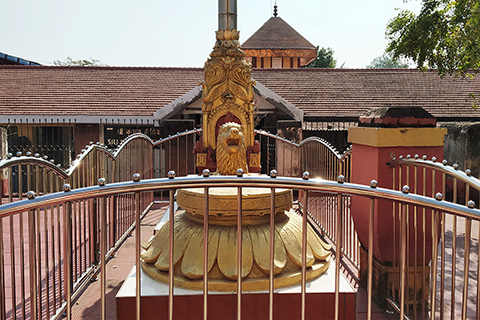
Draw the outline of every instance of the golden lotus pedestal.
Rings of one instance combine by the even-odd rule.
[[[236,319],[237,309],[237,221],[238,203],[237,188],[209,188],[208,263],[208,298],[207,311],[209,319]],[[203,275],[204,263],[203,240],[204,189],[180,189],[177,194],[178,209],[174,218],[174,319],[202,319],[204,306],[203,291]],[[270,230],[270,216],[271,190],[267,188],[242,188],[242,319],[267,319],[269,310]],[[292,209],[292,190],[276,189],[275,195],[274,296],[273,310],[275,319],[291,319],[300,318],[301,305],[302,217]],[[142,253],[141,288],[140,306],[142,319],[168,319],[169,301],[168,269],[169,225],[167,209],[161,225],[153,238],[143,246],[146,251]],[[330,261],[330,248],[309,225],[307,231],[307,276],[305,311],[305,319],[333,319],[335,312],[335,263]],[[117,319],[135,319],[135,267],[117,293]],[[341,274],[340,283],[340,319],[355,319],[355,291]]]
[[[208,276],[209,290],[227,292],[235,292],[237,285],[237,236],[238,188],[209,188],[208,263]],[[249,291],[269,290],[270,257],[270,236],[271,188],[244,188],[242,190],[242,289]],[[204,216],[204,188],[177,190],[177,202],[180,209],[175,215],[174,226],[174,286],[198,291],[203,288],[204,258],[203,224]],[[285,189],[275,189],[275,231],[274,258],[275,288],[292,286],[301,283],[302,247],[302,217],[292,209],[293,200],[292,191]],[[166,222],[154,238],[143,246],[145,251],[142,255],[144,272],[154,279],[168,283],[169,258],[169,222]],[[307,281],[318,277],[328,269],[329,264],[330,248],[315,232],[308,224],[307,229],[307,242],[306,271]]]

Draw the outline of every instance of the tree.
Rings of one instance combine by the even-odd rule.
[[[390,68],[409,68],[409,64],[402,59],[400,58],[395,58],[389,53],[385,53],[381,56],[377,57],[374,59],[372,61],[367,67],[369,69]]]
[[[436,68],[441,75],[450,74],[467,74],[472,70],[478,70],[480,66],[480,0],[423,0],[421,12],[417,15],[408,10],[404,10],[388,23],[386,35],[389,41],[387,51],[392,53],[394,57],[406,57],[412,59],[420,69]]]
[[[55,66],[106,66],[106,64],[104,64],[98,60],[93,58],[90,58],[90,60],[86,59],[74,60],[70,57],[67,57],[65,61],[59,60],[54,60],[54,62],[53,62]]]
[[[336,66],[337,61],[335,60],[333,56],[334,52],[332,48],[323,48],[322,46],[322,48],[318,50],[317,56],[318,57],[306,66],[308,68],[335,68]]]

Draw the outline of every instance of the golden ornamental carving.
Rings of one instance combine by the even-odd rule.
[[[238,169],[242,169],[246,173],[248,173],[248,169],[246,159],[246,145],[241,126],[237,123],[229,122],[221,125],[217,139],[216,157],[217,161],[217,169],[216,173],[222,175],[235,175]]]
[[[244,127],[243,131],[246,139],[247,147],[253,145],[253,132],[254,128],[253,119],[254,82],[251,77],[251,63],[245,59],[245,52],[240,48],[239,37],[239,32],[236,30],[220,30],[216,32],[216,43],[213,51],[205,64],[205,80],[201,84],[203,88],[203,103],[202,107],[203,119],[203,143],[204,147],[209,147],[216,148],[215,128],[217,127],[217,121],[229,111],[233,113]],[[224,107],[227,105],[230,109]]]

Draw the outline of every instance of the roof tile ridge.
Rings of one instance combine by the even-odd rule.
[[[58,66],[46,65],[34,66],[12,65],[0,65],[0,68],[5,69],[53,69],[57,70],[60,69],[65,69],[98,70],[184,70],[201,71],[205,69],[201,67],[168,67],[146,66]]]

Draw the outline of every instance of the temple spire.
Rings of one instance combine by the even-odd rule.
[[[219,25],[218,30],[237,30],[237,0],[219,0]]]
[[[277,17],[278,15],[278,8],[277,3],[275,0],[274,10],[274,14],[273,12],[274,17]]]

